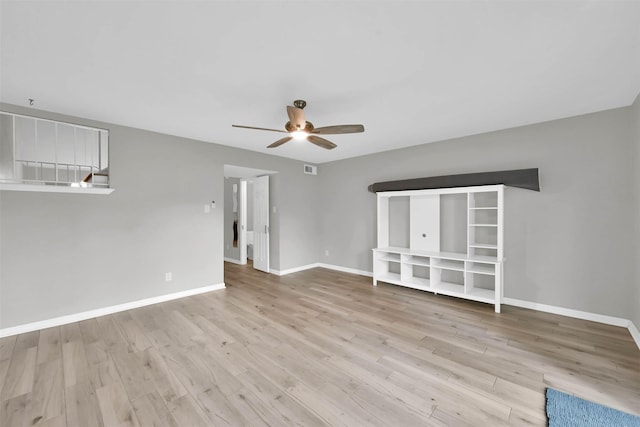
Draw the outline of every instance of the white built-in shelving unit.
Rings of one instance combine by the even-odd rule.
[[[373,249],[373,281],[374,287],[379,281],[402,286],[492,304],[498,314],[503,294],[504,185],[489,185],[485,186],[384,192],[377,193],[377,248]],[[398,215],[392,207],[395,201],[408,202],[407,215]],[[397,240],[405,244],[398,247]]]

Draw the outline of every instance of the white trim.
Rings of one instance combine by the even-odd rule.
[[[244,265],[240,262],[241,261],[233,258],[225,257],[224,257],[224,261],[226,262],[235,263],[233,264]]]
[[[0,191],[14,191],[35,192],[58,193],[92,194],[96,194],[107,195],[112,193],[116,189],[110,188],[88,187],[72,187],[64,185],[45,185],[31,184],[9,183],[0,183]]]
[[[64,121],[49,119],[44,118],[36,116],[25,115],[11,112],[2,110],[0,112],[2,114],[10,115],[18,117],[33,119],[47,122],[56,123],[60,123],[76,127],[90,130],[105,131],[109,132],[109,129],[95,127]]]
[[[225,289],[225,283],[221,283],[212,285],[149,298],[97,309],[63,316],[2,329],[0,329],[0,338],[48,328],[76,322],[128,310],[150,305],[208,292]]]
[[[293,273],[310,269],[317,268],[324,268],[337,271],[369,277],[372,277],[372,272],[334,265],[330,264],[320,263],[314,263],[310,264],[285,270],[280,271],[280,270],[271,269],[270,273],[282,276]]]
[[[640,331],[632,321],[629,321],[629,325],[628,328],[631,335],[640,350]]]
[[[288,275],[289,274],[302,271],[319,267],[319,263],[312,263],[314,264],[310,264],[292,268],[291,269],[283,270],[270,269],[270,273],[280,276]]]
[[[509,305],[545,312],[586,320],[597,322],[610,325],[628,328],[630,321],[626,319],[587,312],[561,307],[542,304],[509,298],[504,298],[502,303]]]
[[[330,264],[318,263],[318,267],[334,270],[348,273],[353,274],[369,277],[373,277],[373,273],[372,272],[345,267]]]

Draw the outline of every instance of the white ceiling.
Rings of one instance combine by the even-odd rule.
[[[326,1],[223,1],[1,2],[1,50],[0,101],[27,106],[27,98],[35,98],[36,108],[177,135],[316,163],[630,105],[640,90],[640,1],[476,1],[472,2]],[[292,142],[268,151],[265,147],[283,134],[232,128],[231,123],[282,129],[287,119],[285,106],[299,97],[307,101],[306,116],[316,127],[337,124],[364,123],[364,134],[329,136],[339,147],[329,151],[304,142]]]

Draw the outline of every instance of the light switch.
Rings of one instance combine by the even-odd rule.
[[[209,212],[210,214],[211,209],[211,205],[209,204],[205,204],[204,207],[204,213],[208,214]]]

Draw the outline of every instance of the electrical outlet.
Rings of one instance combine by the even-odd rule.
[[[329,251],[327,248],[325,251],[325,256],[329,257],[327,256],[329,256]]]
[[[172,274],[171,272],[167,272],[166,274],[165,272],[165,281],[169,282],[172,281]]]

